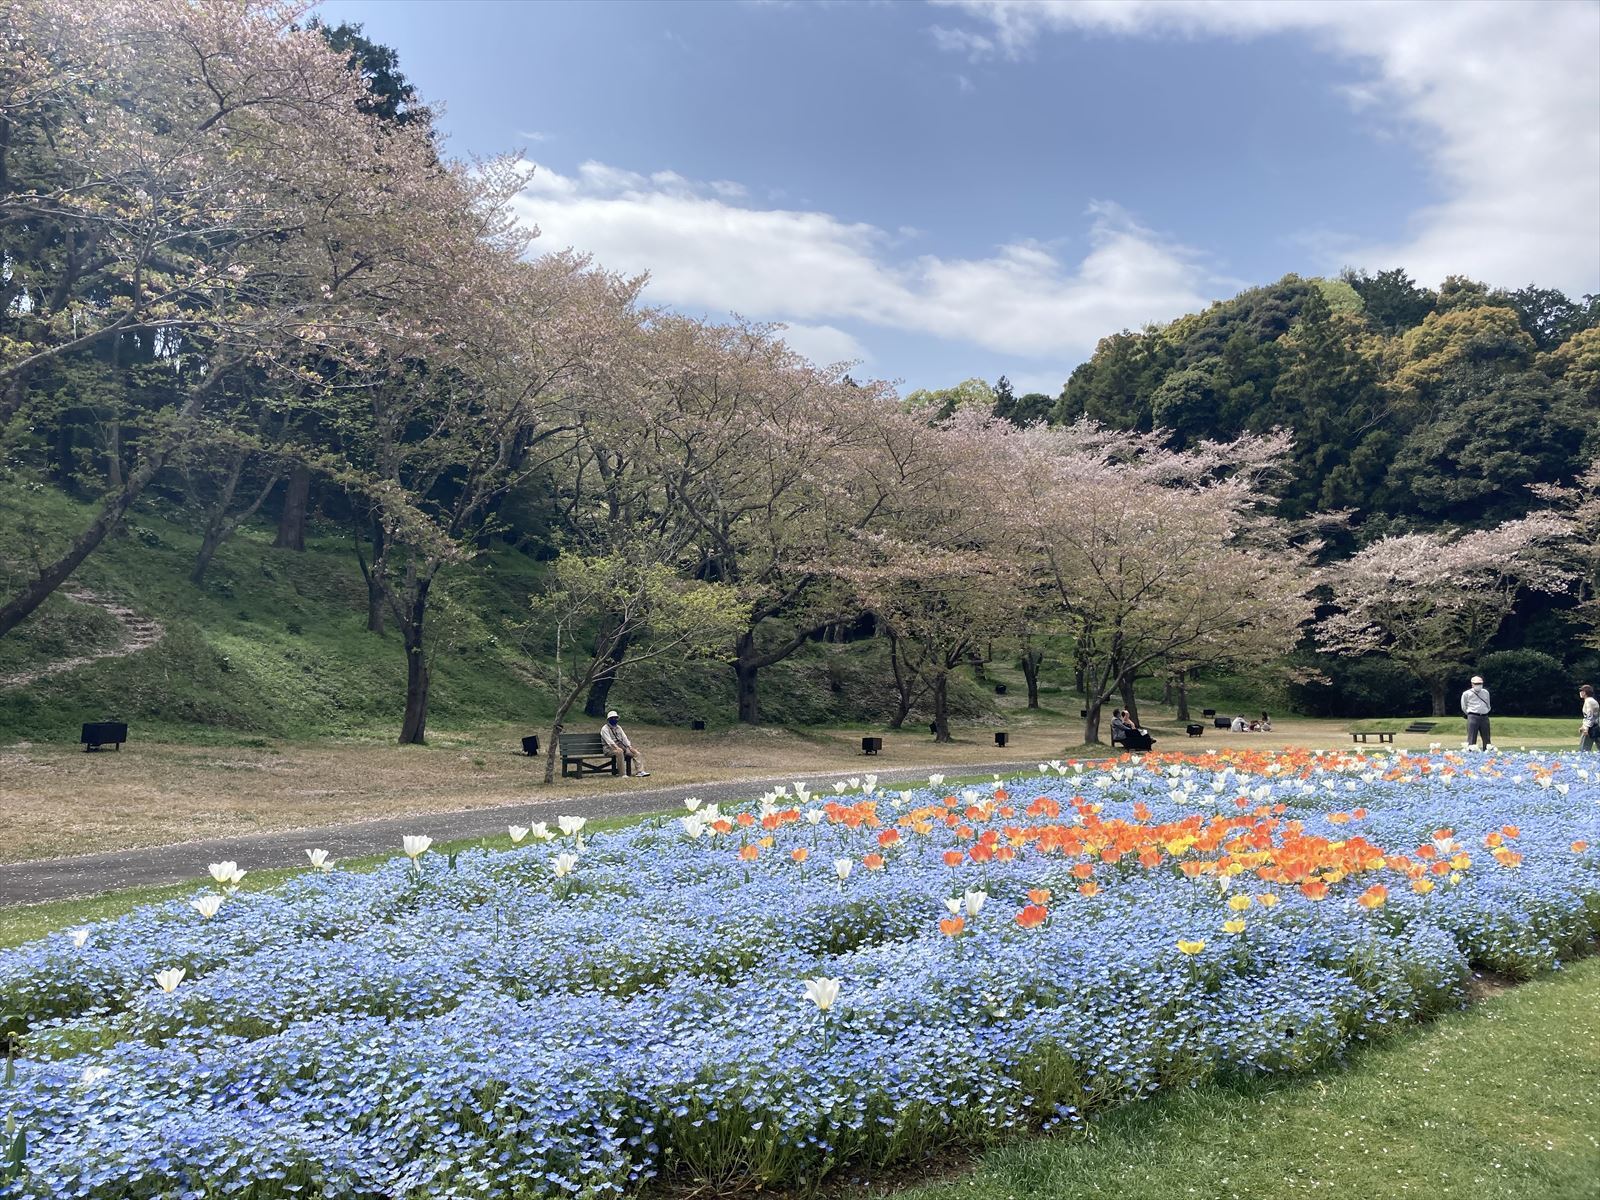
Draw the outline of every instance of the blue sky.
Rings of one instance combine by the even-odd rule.
[[[937,387],[974,375],[1053,393],[1101,335],[1175,315],[1286,273],[1404,265],[1429,284],[1456,270],[1512,287],[1532,281],[1577,293],[1600,288],[1600,3],[1450,5],[1046,3],[964,0],[949,4],[336,2],[320,10],[399,50],[403,70],[443,115],[452,153],[487,154],[519,149],[541,169],[520,207],[550,248],[573,244],[616,270],[651,270],[650,300],[692,312],[788,322],[796,346],[818,359],[861,358],[861,373]]]

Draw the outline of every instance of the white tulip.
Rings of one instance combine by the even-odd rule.
[[[809,800],[811,793],[809,787],[802,781],[795,781],[794,786],[794,791],[798,802],[804,804]]]
[[[808,823],[814,826],[818,825],[826,815],[823,809],[812,808],[805,811],[805,818]]]
[[[848,878],[853,868],[853,861],[849,859],[845,859],[841,858],[834,861],[834,867],[837,875],[841,882]]]
[[[1566,783],[1560,783],[1555,785],[1555,789],[1560,795],[1565,796],[1569,794],[1570,790],[1570,784]]]
[[[426,853],[432,844],[432,837],[425,835],[403,835],[403,852],[415,862],[422,854]]]
[[[701,800],[697,797],[688,797],[683,802],[687,810],[692,813],[700,806]]]
[[[552,857],[551,862],[554,873],[557,878],[564,877],[572,873],[578,864],[578,856],[570,853],[563,853]]]
[[[941,773],[936,773],[929,776],[929,785],[936,788],[943,784],[945,779],[945,775]]]
[[[978,916],[987,899],[987,893],[981,890],[975,891],[965,891],[964,898],[967,915],[973,918]]]
[[[845,791],[848,785],[843,781],[836,781],[833,786],[835,792],[841,794]]]
[[[546,822],[535,822],[530,827],[530,834],[536,839],[542,841],[547,841],[552,839],[555,835],[550,831]]]
[[[819,976],[805,981],[805,997],[810,1000],[823,1012],[829,1011],[836,1001],[839,994],[841,981]]]
[[[518,845],[527,835],[529,831],[527,827],[511,825],[508,828],[508,833],[514,845]]]
[[[80,1083],[85,1086],[93,1086],[112,1074],[111,1069],[98,1065],[85,1068],[80,1075]]]
[[[563,816],[558,818],[558,825],[563,835],[570,836],[578,834],[587,825],[586,817]]]
[[[945,899],[945,905],[952,916],[960,916],[964,903],[963,898],[959,897],[954,897]]]
[[[208,870],[211,877],[219,884],[229,883],[234,875],[238,870],[237,865],[233,860],[210,864]]]
[[[209,919],[215,916],[224,902],[224,897],[212,893],[190,901],[191,905],[204,919]]]
[[[86,928],[72,929],[68,935],[70,937],[75,948],[81,949],[87,944],[91,931]]]
[[[172,993],[183,980],[186,972],[183,967],[165,969],[155,975],[155,982],[164,993]]]
[[[698,840],[705,832],[706,826],[702,818],[697,814],[691,813],[680,819],[687,835],[692,839]]]
[[[306,852],[310,861],[314,868],[323,871],[328,871],[332,869],[335,860],[331,859],[327,850],[320,849],[308,849]]]

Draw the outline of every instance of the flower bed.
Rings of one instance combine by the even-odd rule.
[[[507,852],[468,851],[449,864],[424,849],[369,874],[314,871],[271,893],[229,895],[220,906],[175,901],[0,955],[0,1016],[22,1053],[0,1103],[10,1133],[0,1165],[0,1196],[545,1197],[625,1193],[661,1176],[804,1184],[844,1164],[882,1165],[1027,1129],[1078,1123],[1092,1110],[1197,1081],[1310,1068],[1400,1023],[1461,1002],[1469,964],[1525,976],[1587,949],[1600,927],[1600,776],[1547,756],[1212,755],[1071,766],[985,788],[879,793],[867,781],[825,798],[787,792],[740,812],[696,812],[583,841],[578,831]],[[232,864],[218,864],[216,895],[227,895]]]

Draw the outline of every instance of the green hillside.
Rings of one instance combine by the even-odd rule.
[[[106,657],[18,687],[0,685],[0,740],[73,741],[83,721],[111,717],[137,723],[142,733],[187,740],[234,743],[259,738],[353,737],[389,740],[397,733],[404,697],[405,663],[398,634],[375,635],[366,629],[366,589],[350,540],[331,526],[315,527],[303,553],[274,548],[268,524],[249,525],[221,549],[201,588],[187,579],[200,540],[175,508],[158,503],[139,508],[44,606],[0,644],[0,679],[71,658],[117,650],[125,631],[104,609],[66,597],[81,587],[159,623],[165,633],[155,645],[125,657]],[[551,713],[552,647],[526,623],[529,596],[541,586],[543,563],[504,546],[445,577],[430,624],[434,669],[429,725],[440,731],[511,720],[538,725]],[[763,672],[763,721],[780,726],[882,720],[891,706],[889,673],[877,643],[818,644]],[[730,724],[735,712],[731,673],[723,663],[649,663],[618,681],[612,700],[644,720]],[[18,581],[3,565],[28,560],[30,546],[56,546],[86,521],[88,509],[53,488],[11,483],[0,487],[0,585]],[[965,680],[955,691],[955,713],[980,711],[985,692]]]

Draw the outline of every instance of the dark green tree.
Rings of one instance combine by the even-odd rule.
[[[1360,295],[1367,319],[1374,328],[1388,335],[1398,334],[1419,324],[1436,307],[1437,297],[1432,291],[1418,286],[1401,267],[1373,274],[1347,269],[1340,277]]]

